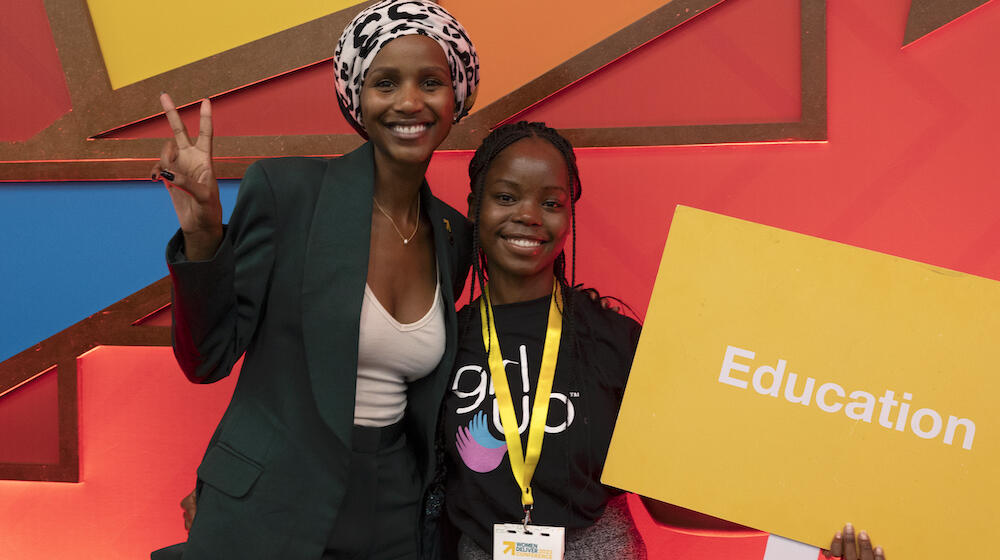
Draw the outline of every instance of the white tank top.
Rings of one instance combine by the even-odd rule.
[[[354,420],[355,426],[384,427],[400,421],[405,412],[407,383],[428,375],[439,363],[445,351],[445,338],[444,301],[440,293],[440,280],[438,280],[433,303],[425,315],[414,323],[401,324],[383,307],[367,284],[361,309],[357,381]]]

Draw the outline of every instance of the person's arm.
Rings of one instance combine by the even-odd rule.
[[[274,258],[275,210],[274,194],[263,166],[258,163],[249,168],[241,184],[238,199],[228,229],[222,226],[218,186],[211,168],[211,105],[206,101],[202,103],[199,136],[195,143],[191,143],[169,96],[162,94],[161,100],[175,135],[165,146],[160,161],[153,169],[154,177],[164,177],[181,228],[168,245],[167,258],[172,284],[173,345],[175,357],[187,377],[197,383],[213,382],[225,377],[245,350],[256,328],[260,309],[263,304]]]
[[[172,282],[173,348],[179,365],[190,380],[197,383],[210,383],[225,377],[246,349],[256,330],[260,311],[266,298],[275,257],[276,215],[273,189],[263,165],[259,161],[248,168],[241,184],[236,205],[216,252],[207,261],[192,261],[181,257],[186,238],[179,232],[168,246],[168,265]]]

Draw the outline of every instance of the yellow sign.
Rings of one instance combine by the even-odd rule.
[[[674,216],[603,477],[605,483],[814,545],[827,546],[834,531],[848,521],[869,531],[890,559],[978,558],[993,548],[989,538],[1000,516],[1000,415],[995,404],[1000,386],[1000,282],[680,206]]]

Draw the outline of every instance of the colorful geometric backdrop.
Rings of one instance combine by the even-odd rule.
[[[510,118],[540,119],[565,130],[577,145],[585,193],[579,209],[578,278],[624,299],[643,315],[674,205],[681,203],[1000,280],[1000,174],[997,170],[1000,81],[993,66],[1000,49],[1000,9],[995,1],[729,0],[714,2],[551,2],[551,12],[535,12],[534,2],[442,1],[458,15],[482,49],[483,92],[476,114],[455,131],[428,171],[433,190],[457,208],[464,208],[468,149],[491,127]],[[358,7],[347,1],[343,13],[280,10],[281,18],[244,1],[212,15],[196,2],[179,2],[169,16],[107,11],[120,3],[92,0],[6,1],[0,19],[0,70],[7,77],[0,98],[0,230],[9,243],[0,281],[0,476],[0,499],[4,558],[102,557],[134,558],[184,537],[177,502],[193,485],[193,471],[232,388],[231,380],[209,387],[189,385],[172,362],[160,309],[165,305],[163,245],[176,226],[167,198],[156,183],[119,180],[143,177],[168,130],[156,115],[156,93],[166,88],[186,102],[214,96],[222,175],[234,177],[255,157],[285,153],[335,154],[356,143],[335,108],[327,61],[337,34],[332,26]],[[761,535],[730,539],[686,534],[642,520],[649,542],[687,558],[760,558]],[[224,182],[224,204],[231,209],[236,183]],[[231,42],[205,46],[198,38],[218,35]],[[278,26],[236,36],[262,21]],[[207,48],[179,54],[174,42]],[[111,53],[131,55],[122,66]],[[174,21],[186,36],[174,37]]]

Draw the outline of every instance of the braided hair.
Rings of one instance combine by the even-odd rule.
[[[487,277],[487,258],[480,245],[480,216],[487,172],[502,152],[517,141],[531,137],[543,139],[556,148],[562,156],[569,174],[571,231],[570,278],[566,276],[567,257],[564,250],[556,257],[553,273],[560,285],[562,297],[561,305],[563,314],[563,335],[568,343],[569,355],[559,357],[561,361],[566,358],[561,370],[572,376],[579,376],[578,367],[585,358],[574,315],[574,304],[576,296],[580,295],[575,280],[576,248],[576,221],[575,204],[581,195],[581,183],[575,154],[571,144],[555,130],[540,122],[521,121],[498,127],[485,138],[470,162],[469,171],[471,195],[470,206],[473,225],[473,278],[470,284],[469,304],[472,309],[477,285],[480,292],[484,294]],[[590,424],[585,420],[589,413],[590,403],[585,399],[579,402],[586,431],[586,440],[590,441]],[[582,377],[577,382],[594,388],[601,380]],[[572,494],[565,496],[565,506],[567,513],[574,507]],[[592,486],[593,472],[583,478],[582,489]],[[567,473],[572,473],[568,447],[565,458]],[[468,315],[465,329],[477,313],[473,312]],[[593,451],[587,447],[588,456]],[[487,307],[487,313],[493,311]]]
[[[563,157],[569,174],[571,233],[572,231],[570,277],[566,277],[566,256],[564,251],[557,256],[554,265],[554,273],[562,288],[564,312],[564,316],[568,317],[568,306],[572,297],[572,289],[575,285],[576,235],[575,204],[581,195],[582,189],[575,154],[571,144],[555,130],[540,122],[519,121],[515,123],[502,125],[491,132],[477,149],[469,165],[473,229],[473,280],[470,287],[469,304],[473,303],[477,285],[481,293],[485,291],[486,275],[486,256],[480,245],[479,236],[480,215],[487,173],[496,158],[508,147],[514,143],[525,138],[536,137],[547,141],[557,149]]]

